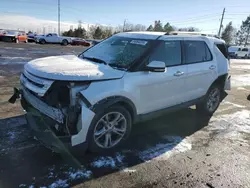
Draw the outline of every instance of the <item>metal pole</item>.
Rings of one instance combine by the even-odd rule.
[[[126,18],[124,21],[123,28],[123,33],[125,30]]]
[[[60,0],[58,0],[58,35],[60,35]]]
[[[224,17],[225,9],[224,7],[221,20],[218,34],[218,37],[220,37],[222,25]]]

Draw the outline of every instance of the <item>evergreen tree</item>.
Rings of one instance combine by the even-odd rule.
[[[232,43],[233,37],[234,29],[232,25],[232,22],[229,22],[226,26],[223,32],[222,33],[221,38],[228,44]]]
[[[93,38],[96,39],[101,39],[103,34],[103,33],[100,27],[98,26],[95,31],[93,35]]]
[[[169,32],[174,31],[174,29],[170,24],[168,21],[164,26],[164,30],[165,32]]]
[[[154,29],[152,25],[150,25],[147,29],[147,31],[154,31]]]

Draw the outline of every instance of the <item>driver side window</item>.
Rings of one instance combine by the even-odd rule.
[[[161,61],[165,63],[166,67],[175,66],[180,65],[181,63],[181,45],[180,41],[161,41],[160,45],[157,48],[150,57],[149,62],[156,60],[154,61]]]

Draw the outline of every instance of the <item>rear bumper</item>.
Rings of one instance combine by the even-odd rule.
[[[225,81],[224,90],[231,90],[231,75],[228,75]]]

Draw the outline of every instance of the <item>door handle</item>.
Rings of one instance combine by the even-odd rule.
[[[212,65],[208,68],[211,70],[215,69],[217,67],[214,65]]]
[[[174,73],[174,76],[182,76],[184,73],[185,72],[177,71],[178,72]]]

